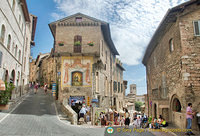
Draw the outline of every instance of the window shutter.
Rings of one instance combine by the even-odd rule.
[[[0,50],[0,67],[2,67],[2,60],[3,54]]]
[[[194,21],[194,27],[195,35],[200,35],[200,21]]]

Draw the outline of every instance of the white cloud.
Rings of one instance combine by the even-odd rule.
[[[78,12],[103,20],[110,23],[111,33],[114,42],[116,47],[120,54],[120,58],[122,62],[128,65],[136,65],[140,63],[147,45],[157,27],[169,8],[173,7],[188,0],[161,0],[163,1],[157,0],[73,0],[75,1],[69,0],[53,0],[57,5],[58,12],[52,13],[52,17],[57,20],[65,16],[69,16]]]

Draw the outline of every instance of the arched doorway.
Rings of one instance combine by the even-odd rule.
[[[176,112],[181,112],[181,104],[178,98],[175,98],[173,101],[172,106],[172,110]]]
[[[157,118],[157,106],[158,105],[154,104],[154,117]]]
[[[15,79],[15,70],[12,70],[11,74],[10,83],[13,83],[14,85]]]
[[[183,121],[183,120],[185,117],[185,112],[182,112],[182,104],[180,99],[181,98],[176,95],[173,95],[170,103],[170,112],[169,110],[170,116],[170,120],[172,124],[181,128],[185,128],[186,122]]]

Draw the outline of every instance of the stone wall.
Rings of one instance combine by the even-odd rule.
[[[153,103],[149,109],[150,115],[154,115],[154,111],[153,104],[156,103],[162,106],[166,105],[169,105],[169,121],[182,128],[185,128],[186,123],[181,121],[185,119],[186,107],[189,102],[193,103],[193,110],[199,110],[200,100],[200,92],[199,94],[200,86],[199,78],[200,72],[200,67],[199,63],[200,57],[200,36],[194,36],[194,31],[193,20],[199,20],[200,14],[199,5],[194,4],[189,6],[182,12],[177,15],[178,16],[176,22],[168,24],[168,28],[164,34],[160,39],[156,47],[152,53],[147,63],[147,84],[149,99]],[[175,97],[180,101],[181,105],[181,112],[177,112],[173,111],[172,104]],[[173,39],[174,50],[170,52],[170,44],[169,46],[170,39]],[[162,109],[158,108],[157,112],[158,114],[162,113]],[[195,125],[196,119],[193,122],[193,127],[194,129],[198,126]],[[163,95],[165,90],[167,92],[167,96],[165,98]],[[159,97],[152,97],[156,95]],[[165,103],[161,103],[165,101]]]
[[[71,122],[71,124],[76,125],[77,125],[78,120],[77,122],[78,117],[77,113],[67,104],[62,104],[61,108],[62,112],[66,114],[69,118]]]

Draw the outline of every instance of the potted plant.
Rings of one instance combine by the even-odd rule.
[[[8,103],[11,96],[11,91],[16,87],[11,83],[9,83],[5,82],[5,84],[6,90],[4,91],[0,91],[0,110],[7,110],[9,108]]]
[[[80,41],[76,41],[74,44],[74,45],[79,46],[81,45]]]
[[[91,41],[90,41],[87,43],[89,46],[93,46],[95,44]]]
[[[64,46],[64,42],[59,42],[58,45],[60,46]]]

